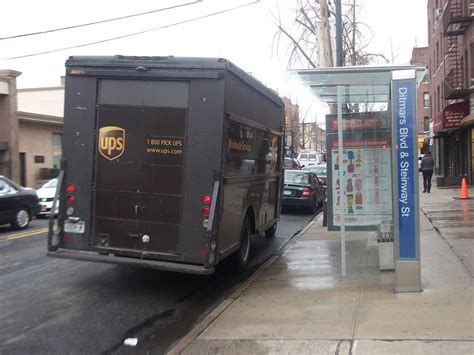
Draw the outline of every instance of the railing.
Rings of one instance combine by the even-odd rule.
[[[473,8],[471,2],[473,0],[449,0],[444,10],[442,17],[443,31],[446,36],[455,36],[463,34],[469,26],[469,23],[474,20],[471,14]]]

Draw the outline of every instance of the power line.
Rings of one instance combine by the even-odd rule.
[[[142,34],[162,29],[173,27],[179,25],[196,21],[206,18],[233,11],[247,6],[253,5],[260,2],[262,0],[255,0],[255,1],[217,12],[201,16],[167,25],[138,32],[133,33],[115,37],[98,41],[57,49],[24,55],[0,59],[0,61],[3,61],[30,57],[47,54],[72,49],[103,43],[121,39]]]
[[[153,10],[145,12],[128,15],[120,17],[103,20],[65,27],[36,32],[22,34],[5,37],[0,37],[0,41],[2,40],[6,40],[24,37],[39,35],[55,32],[83,27],[104,23],[116,21],[134,17],[160,12],[177,8],[196,4],[203,1],[201,0],[197,0],[195,1],[186,3],[169,7]]]

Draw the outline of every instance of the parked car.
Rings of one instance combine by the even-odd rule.
[[[316,165],[320,162],[320,156],[315,152],[311,152],[309,153],[300,153],[298,156],[298,160],[301,165],[305,167],[309,166]]]
[[[321,165],[316,165],[305,167],[302,169],[307,170],[316,174],[322,185],[326,186],[327,184],[327,165],[325,164],[319,164]]]
[[[5,224],[10,223],[14,229],[23,229],[28,226],[32,218],[36,216],[40,210],[40,206],[37,194],[35,190],[30,188],[21,187],[11,180],[3,176],[0,176],[0,224]]]
[[[284,186],[282,202],[282,207],[303,207],[308,209],[312,212],[315,212],[318,206],[322,206],[324,197],[324,188],[315,173],[305,170],[287,170],[285,173]]]
[[[41,188],[37,190],[37,194],[41,205],[41,209],[38,216],[43,217],[49,215],[52,205],[56,191],[58,181],[57,177],[46,182]],[[58,211],[58,206],[56,206],[55,215],[57,215]]]
[[[300,164],[296,159],[292,158],[285,158],[284,161],[284,168],[287,169],[293,170],[294,169],[301,169],[301,165]]]

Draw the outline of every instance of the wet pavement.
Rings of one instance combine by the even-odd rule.
[[[421,267],[423,291],[414,293],[393,293],[395,272],[379,270],[376,236],[368,232],[350,232],[347,239],[347,276],[341,276],[339,234],[323,228],[320,218],[297,238],[281,256],[262,266],[245,286],[226,299],[216,310],[200,323],[169,352],[173,354],[248,354],[289,353],[308,354],[443,354],[474,354],[474,288],[472,280],[472,222],[474,215],[472,200],[459,201],[452,198],[459,195],[457,190],[443,190],[434,188],[431,194],[420,194]]]
[[[420,207],[426,216],[445,241],[451,248],[461,262],[472,277],[474,277],[474,189],[470,187],[469,192],[471,199],[459,200],[459,189],[435,189],[432,193],[424,195],[420,202]]]

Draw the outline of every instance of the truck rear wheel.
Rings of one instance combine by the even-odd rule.
[[[251,224],[248,216],[246,216],[243,223],[241,230],[240,241],[240,246],[234,255],[235,263],[238,269],[245,269],[248,265],[250,255],[251,233]]]

